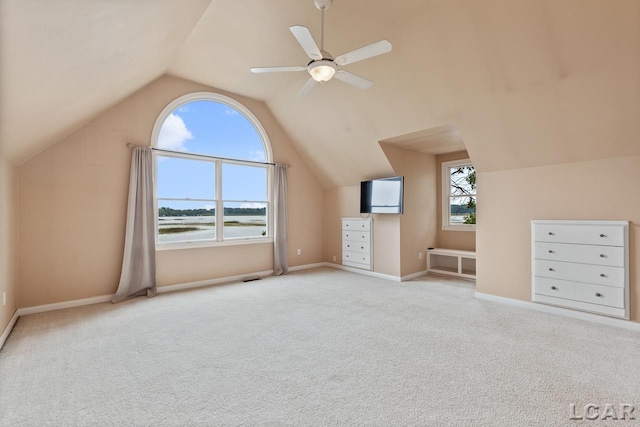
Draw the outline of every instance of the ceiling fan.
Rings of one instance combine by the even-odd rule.
[[[388,40],[382,40],[341,55],[335,58],[324,49],[324,12],[330,7],[332,0],[314,0],[314,4],[322,12],[321,31],[321,43],[319,48],[309,29],[298,25],[290,27],[292,33],[311,60],[306,66],[255,67],[250,69],[254,73],[308,71],[311,76],[296,96],[302,97],[307,95],[319,84],[330,80],[334,77],[361,89],[368,89],[373,83],[369,80],[338,68],[338,66],[343,66],[383,54],[392,51],[392,45]]]

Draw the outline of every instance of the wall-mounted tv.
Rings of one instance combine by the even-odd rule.
[[[403,214],[403,196],[404,176],[393,177],[370,180],[361,182],[360,213],[391,214]]]

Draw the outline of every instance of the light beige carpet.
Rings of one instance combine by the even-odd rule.
[[[401,284],[342,271],[322,268],[256,281],[135,299],[118,305],[103,304],[21,317],[0,353],[0,426],[243,426],[262,425],[323,426],[327,425],[518,426],[599,425],[594,421],[569,421],[571,403],[581,410],[585,404],[633,403],[640,412],[640,334],[623,330],[474,299],[474,287],[467,282],[430,276]],[[613,425],[633,425],[628,420]]]

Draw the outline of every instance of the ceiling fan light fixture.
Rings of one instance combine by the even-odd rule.
[[[314,61],[308,66],[308,70],[310,74],[313,79],[319,82],[325,82],[330,80],[334,75],[337,69],[337,68],[334,62],[330,60],[317,60],[319,61]]]

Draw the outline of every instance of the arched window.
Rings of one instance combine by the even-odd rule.
[[[195,93],[178,98],[166,107],[157,119],[151,140],[155,148],[156,168],[157,244],[162,245],[193,243],[216,243],[226,241],[243,241],[270,238],[271,231],[270,195],[269,190],[271,152],[266,133],[256,117],[245,107],[233,99],[215,93]]]

